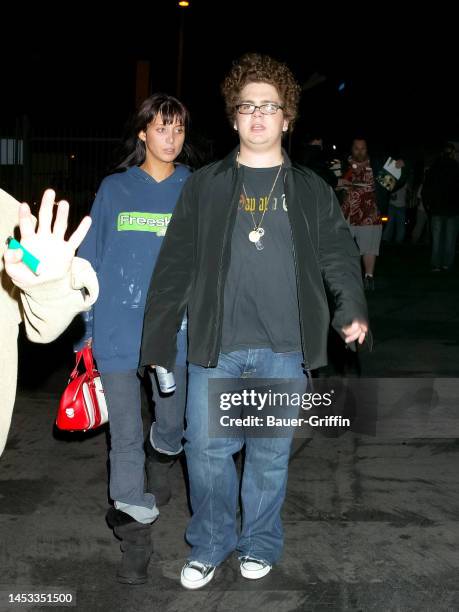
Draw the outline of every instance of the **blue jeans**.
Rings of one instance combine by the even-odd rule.
[[[145,492],[145,464],[143,423],[141,413],[141,399],[140,394],[142,382],[135,369],[119,372],[102,372],[101,377],[107,402],[111,443],[110,456],[110,497],[115,501],[115,507],[130,515],[138,521],[148,523],[154,520],[159,513],[156,507],[155,499],[152,494]],[[150,439],[153,446],[159,451],[168,454],[176,454],[182,450],[181,442],[183,437],[186,391],[186,325],[179,333],[177,338],[178,358],[174,372],[177,388],[173,394],[160,396],[157,385],[156,377],[152,377],[153,398],[155,403],[155,420],[150,431]]]
[[[389,219],[384,229],[383,236],[383,240],[391,242],[394,239],[397,244],[402,243],[405,237],[406,225],[405,227],[406,215],[406,207],[399,207],[389,204],[389,208],[388,213]]]
[[[298,378],[303,393],[307,386],[307,379],[302,365],[303,357],[301,352],[279,353],[263,348],[240,350],[225,354],[221,353],[216,367],[211,369],[189,363],[188,399],[186,411],[185,450],[189,477],[191,502],[193,514],[186,531],[186,537],[192,549],[188,559],[219,566],[235,549],[241,555],[249,555],[272,564],[279,560],[283,545],[283,531],[280,514],[286,490],[289,455],[294,430],[290,427],[288,437],[238,437],[226,438],[208,437],[208,410],[218,410],[217,406],[208,406],[208,380],[214,378]],[[233,455],[241,449],[245,442],[246,452],[241,491],[242,511],[242,528],[239,536],[237,528],[236,518],[239,490],[237,473]]]
[[[156,376],[151,375],[153,395],[155,406],[155,420],[152,424],[150,431],[150,442],[156,450],[165,454],[172,455],[180,453],[183,449],[182,445],[186,399],[187,375],[186,361],[187,357],[187,317],[185,317],[177,336],[177,355],[174,373],[176,384],[176,389],[173,395],[164,395],[160,393]]]
[[[438,268],[442,267],[449,268],[453,265],[455,256],[458,228],[459,216],[445,216],[433,215],[431,220],[432,236],[432,249],[431,264],[433,268]]]
[[[160,393],[156,376],[151,375],[152,383],[154,404],[155,420],[152,424],[150,431],[150,441],[152,445],[156,450],[165,454],[172,455],[178,454],[183,450],[182,443],[184,428],[184,423],[186,399],[186,377],[187,373],[185,365],[175,365],[174,374],[176,385],[176,391],[171,395],[165,395]]]

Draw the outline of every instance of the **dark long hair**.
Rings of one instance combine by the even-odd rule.
[[[139,166],[145,161],[146,153],[146,144],[138,137],[139,131],[146,131],[147,127],[154,119],[159,114],[165,124],[172,124],[177,118],[184,125],[186,135],[190,122],[189,113],[184,104],[174,97],[163,93],[155,93],[143,101],[138,110],[129,122],[126,130],[124,139],[118,155],[119,161],[112,167],[112,172],[121,172],[132,166]],[[189,148],[186,141],[181,153],[176,161],[188,164]]]

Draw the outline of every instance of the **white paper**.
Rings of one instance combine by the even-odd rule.
[[[389,157],[383,167],[384,169],[398,180],[400,179],[401,175],[401,169],[396,167],[396,160],[395,160],[390,157]]]

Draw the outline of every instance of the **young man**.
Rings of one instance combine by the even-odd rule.
[[[147,299],[140,364],[174,368],[176,334],[186,305],[189,317],[189,380],[185,440],[193,515],[185,535],[193,548],[181,574],[182,585],[195,590],[212,580],[216,567],[237,549],[243,577],[255,579],[266,575],[281,555],[283,540],[280,513],[285,494],[292,432],[289,437],[216,438],[208,434],[208,411],[216,411],[218,406],[208,406],[208,380],[214,378],[294,378],[307,382],[304,371],[325,365],[329,316],[324,281],[336,302],[333,326],[342,333],[347,343],[365,341],[367,313],[357,250],[331,188],[312,171],[292,166],[282,146],[282,136],[294,125],[300,91],[288,67],[266,56],[248,53],[235,65],[222,85],[228,116],[240,139],[239,145],[227,158],[197,171],[187,182],[175,210],[158,259]],[[246,443],[246,455],[241,494],[243,518],[241,534],[237,534],[236,513],[239,490],[233,456]]]

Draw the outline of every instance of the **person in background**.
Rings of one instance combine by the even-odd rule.
[[[423,201],[423,188],[425,177],[429,167],[425,166],[423,174],[422,181],[417,187],[415,196],[416,198],[416,218],[414,227],[411,236],[411,240],[412,244],[417,244],[421,242],[421,238],[425,235],[423,242],[428,243],[429,241],[428,236],[429,232],[428,228],[429,224],[429,220]]]
[[[362,257],[364,277],[364,285],[366,290],[374,290],[374,275],[376,259],[379,254],[382,232],[381,212],[387,212],[390,192],[379,184],[376,179],[384,162],[380,163],[379,158],[370,159],[366,138],[355,138],[352,143],[351,152],[344,170],[342,180],[338,188],[344,191],[342,199],[342,212],[348,223],[352,234],[359,248]],[[400,159],[396,161],[397,168],[404,168],[404,162]]]
[[[388,214],[389,219],[384,228],[382,239],[385,241],[390,242],[394,241],[397,244],[402,244],[405,238],[406,228],[406,214],[407,192],[408,185],[406,183],[399,188],[393,191],[390,195]]]
[[[0,189],[0,310],[1,332],[0,355],[0,456],[4,450],[10,426],[16,391],[18,355],[17,350],[18,326],[24,321],[27,337],[33,342],[48,343],[57,338],[67,327],[78,313],[90,308],[98,297],[98,282],[94,271],[88,262],[74,256],[76,251],[89,229],[91,222],[89,217],[84,218],[69,239],[65,241],[68,219],[69,205],[64,200],[58,203],[54,225],[52,221],[56,193],[52,190],[45,191],[40,207],[38,228],[27,204],[21,204],[4,191]],[[6,243],[7,238],[14,235],[19,228],[21,244],[40,260],[41,271],[37,277],[22,261],[22,251],[18,249],[8,249]]]
[[[141,386],[144,382],[138,374],[143,318],[149,282],[178,197],[190,174],[189,168],[178,161],[184,150],[186,129],[189,120],[188,111],[178,99],[164,94],[153,94],[142,103],[132,122],[126,143],[124,158],[113,173],[102,180],[91,213],[93,225],[79,253],[93,264],[99,279],[101,297],[86,317],[86,331],[82,343],[91,343],[107,400],[111,443],[110,452],[110,495],[115,504],[107,512],[107,522],[121,541],[123,554],[116,578],[120,583],[139,584],[147,581],[147,568],[151,553],[151,526],[159,514],[157,506],[166,504],[170,497],[170,486],[167,478],[169,469],[182,450],[186,384],[186,317],[178,326],[177,366],[174,373],[177,387],[175,393],[163,396],[151,371],[150,376],[155,404],[155,420],[145,443],[147,477],[147,491],[144,487],[145,463],[143,424],[141,414]]]
[[[432,242],[431,267],[433,272],[446,271],[450,270],[454,263],[459,219],[459,164],[456,158],[456,152],[454,144],[448,143],[440,156],[432,165],[426,173],[422,193],[422,197],[425,209],[431,216]]]

